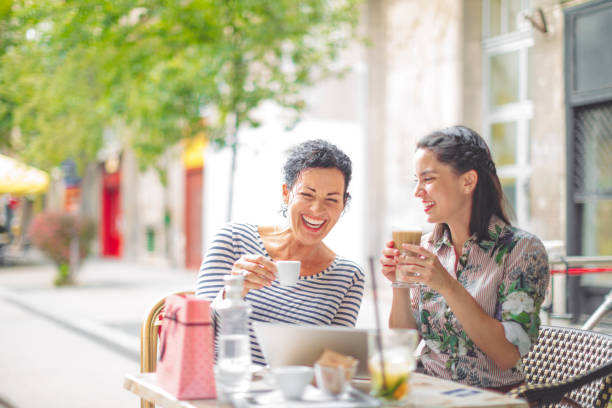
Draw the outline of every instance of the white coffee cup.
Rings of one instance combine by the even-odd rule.
[[[275,368],[271,371],[277,385],[285,398],[291,400],[297,400],[301,398],[308,384],[312,381],[313,375],[313,368],[306,366],[284,366]]]
[[[287,286],[292,285],[298,282],[300,271],[301,261],[276,261],[277,271],[278,269],[277,276],[279,281],[282,286]]]

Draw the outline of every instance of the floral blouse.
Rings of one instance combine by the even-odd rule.
[[[458,259],[451,242],[448,227],[438,224],[433,232],[423,237],[422,246],[436,254],[444,268],[461,283],[487,314],[500,321],[504,327],[506,338],[517,346],[521,355],[525,355],[537,338],[540,324],[539,313],[549,281],[549,270],[547,254],[544,246],[538,238],[531,234],[506,224],[494,215],[491,220],[488,239],[478,242],[474,235],[466,242]],[[525,380],[520,362],[509,370],[502,370],[474,344],[463,329],[461,324],[442,296],[433,290],[425,286],[411,290],[412,307],[419,330],[425,343],[421,358],[426,373],[479,387],[497,387],[517,383]]]

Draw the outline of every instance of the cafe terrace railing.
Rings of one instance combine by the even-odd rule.
[[[572,276],[581,276],[587,274],[612,273],[612,256],[569,256],[557,255],[550,257],[549,261],[551,270],[551,275],[553,279],[557,276],[564,275],[567,283],[567,277]],[[587,320],[582,327],[582,329],[589,330],[596,326],[606,314],[612,311],[612,289],[605,297],[603,302],[597,309]],[[555,286],[554,281],[551,285],[551,303],[548,307],[548,312],[552,314],[555,304],[560,303],[555,301]],[[570,316],[561,314],[556,314],[561,317],[567,317]],[[568,294],[567,293],[563,297],[563,302]]]

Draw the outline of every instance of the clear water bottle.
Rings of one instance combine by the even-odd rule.
[[[251,362],[250,345],[248,331],[248,320],[251,309],[247,302],[243,300],[241,294],[243,289],[244,279],[242,275],[229,275],[224,278],[225,282],[225,297],[215,308],[217,324],[217,344],[216,377],[217,391],[226,394],[248,390],[251,378],[250,366]]]

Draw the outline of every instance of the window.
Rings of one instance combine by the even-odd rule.
[[[495,108],[512,103],[519,102],[519,51],[514,51],[490,56],[490,87],[489,104],[491,108]]]
[[[530,5],[530,0],[483,0],[483,7],[483,113],[483,135],[488,142],[495,162],[505,195],[512,208],[511,217],[518,225],[526,227],[529,220],[529,179],[531,174],[530,161],[530,141],[529,126],[533,110],[532,104],[528,96],[528,66],[529,48],[533,45],[532,30],[524,16]]]

